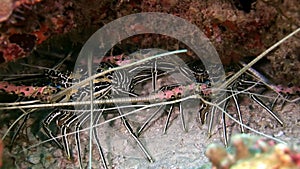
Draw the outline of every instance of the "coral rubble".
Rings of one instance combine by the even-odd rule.
[[[273,140],[270,140],[256,136],[253,136],[245,134],[241,134],[233,137],[231,142],[232,145],[227,149],[220,145],[214,144],[209,145],[206,151],[206,155],[211,162],[214,169],[263,169],[296,169],[300,168],[300,152],[295,150],[295,148],[291,148],[284,144],[280,143],[276,144]]]

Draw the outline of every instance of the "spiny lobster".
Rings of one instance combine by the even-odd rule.
[[[148,102],[152,104],[150,97],[156,102],[169,101],[175,101],[195,94],[199,94],[208,100],[211,93],[210,78],[200,62],[195,62],[186,66],[179,66],[173,63],[160,61],[148,62],[133,68],[108,73],[93,80],[95,100],[102,99],[112,99],[116,96],[126,96],[134,99],[138,102]],[[83,110],[78,112],[77,110],[66,111],[69,107],[64,108],[57,108],[49,114],[42,122],[44,133],[66,152],[68,158],[72,158],[71,148],[69,144],[68,135],[69,130],[73,127],[75,130],[75,138],[80,166],[83,167],[81,153],[80,130],[90,117],[90,112]],[[42,100],[47,100],[48,96],[53,94],[60,90],[71,87],[74,84],[88,77],[87,70],[81,69],[74,73],[63,73],[56,70],[49,69],[44,73],[51,80],[51,85],[42,87],[18,86],[4,82],[0,82],[0,89],[8,93],[12,92],[25,97],[38,98],[42,98]],[[111,112],[103,110],[109,107],[114,108],[118,113],[122,122],[143,153],[150,162],[154,161],[140,140],[139,137],[145,129],[149,126],[152,119],[161,111],[163,111],[164,106],[159,106],[156,110],[139,128],[137,132],[134,132],[129,119],[125,116],[126,112],[122,104],[116,106],[112,104],[102,104],[94,113],[93,125],[97,125],[102,117],[106,117]],[[260,82],[247,74],[232,83],[228,88],[228,93],[233,100],[237,110],[240,124],[243,124],[237,96],[241,90],[248,90],[248,87],[255,87],[259,86],[264,87],[266,82],[263,78],[259,78]],[[98,66],[96,73],[100,73],[104,71],[135,61],[127,58],[124,54],[119,56],[104,57]],[[90,90],[89,85],[83,87],[73,91],[63,98],[58,101],[66,100],[81,101],[87,100]],[[159,87],[157,83],[159,78],[165,77],[171,73],[177,73],[190,80],[183,82],[164,85]],[[169,125],[174,106],[178,106],[182,122],[183,130],[186,130],[183,109],[181,102],[175,102],[170,104],[164,129],[165,134]],[[97,127],[93,127],[93,133],[101,158],[104,168],[107,168],[107,163],[105,159],[103,150],[100,143],[98,134]],[[257,97],[251,94],[251,98],[263,107],[283,126],[283,122],[279,116],[275,113]],[[152,91],[150,95],[144,95],[138,92],[137,86],[142,85],[151,80],[152,87]],[[201,102],[200,109],[198,113],[200,121],[204,123],[209,113],[206,105]],[[226,123],[224,119],[225,113],[222,113],[225,145],[227,145]],[[51,123],[56,123],[58,132],[54,133],[49,127]],[[256,76],[263,77],[253,69],[249,71]],[[276,86],[277,92],[285,93],[289,90],[283,90]],[[217,109],[212,108],[212,115],[216,113]],[[227,99],[224,109],[226,109],[229,99]],[[210,123],[209,134],[213,125]],[[244,132],[243,125],[241,125],[241,131]],[[62,136],[61,139],[58,138],[59,132]],[[300,91],[298,87],[292,90]],[[212,123],[213,120],[208,120]]]

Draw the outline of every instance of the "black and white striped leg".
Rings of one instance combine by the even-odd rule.
[[[281,95],[279,93],[274,100],[271,105],[271,106],[272,111],[275,106],[277,102]]]
[[[157,61],[156,59],[153,63],[151,71],[152,77],[152,84],[153,90],[155,93],[157,86],[157,79],[158,75],[157,66]]]
[[[224,144],[226,148],[228,145],[228,137],[227,132],[226,117],[226,113],[224,112],[222,112],[222,119],[221,117],[222,121],[223,134]],[[224,108],[225,107],[224,111],[228,112],[226,110],[230,100],[229,98],[228,100],[226,100],[225,104]]]
[[[137,132],[137,136],[140,136],[142,132],[143,132],[146,127],[155,116],[161,111],[164,106],[165,105],[163,105],[159,106],[159,107],[146,121],[139,129]]]
[[[174,108],[176,106],[179,108],[179,112],[181,117],[182,127],[183,131],[187,131],[185,121],[183,109],[182,107],[182,103],[181,102],[179,103],[171,104],[169,109],[168,112],[167,118],[164,128],[163,133],[166,134],[167,129],[169,125],[171,116]]]
[[[215,115],[217,108],[214,106],[213,106],[209,114],[209,118],[208,121],[209,119],[208,124],[208,137],[210,138],[212,136],[212,132],[214,120]]]
[[[223,134],[224,144],[227,148],[228,144],[228,140],[227,127],[226,123],[227,107],[230,100],[231,99],[228,99],[224,102],[226,103],[221,103],[221,105],[218,105],[221,107],[222,111],[221,115],[223,132],[222,132]],[[212,128],[213,127],[214,117],[211,117],[210,121],[209,128]],[[213,114],[214,115],[216,115],[218,108],[217,108],[214,106],[212,111],[214,111]],[[209,130],[211,134],[211,129],[209,129]]]
[[[29,113],[24,116],[26,117],[24,117],[22,122],[15,132],[11,140],[11,144],[13,144],[21,130],[25,125],[26,121],[29,119],[30,115]]]
[[[238,118],[239,124],[240,122],[241,133],[245,133],[243,125],[242,116],[239,105],[237,96],[231,87],[231,91],[230,93],[234,102],[235,107],[237,112]],[[226,113],[224,112],[222,114],[222,124],[223,132],[224,144],[227,148],[228,144],[228,138],[226,122]],[[226,111],[227,113],[227,109],[230,99],[226,100],[226,101],[224,105],[224,111]]]
[[[51,130],[49,129],[49,125],[57,118],[62,115],[62,114],[61,110],[57,109],[53,111],[43,120],[42,125],[42,127],[44,131],[45,134],[50,138],[57,144],[59,148],[63,149],[63,146],[57,139],[53,134]]]
[[[66,126],[62,126],[61,128],[62,138],[63,144],[63,148],[66,154],[68,159],[71,159],[72,156],[71,149],[70,149],[68,137],[70,136],[67,135],[67,131],[68,127]]]
[[[119,114],[121,117],[122,122],[126,129],[130,134],[131,136],[135,141],[138,145],[143,154],[144,154],[149,162],[154,162],[154,161],[143,145],[140,141],[137,136],[133,131],[133,130],[123,113],[121,109],[118,106],[118,110]]]
[[[70,113],[69,112],[68,117],[64,117],[67,118],[62,124],[61,128],[61,132],[63,144],[64,151],[65,151],[68,158],[69,159],[73,158],[72,157],[72,154],[71,149],[69,143],[68,137],[71,137],[68,134],[68,130],[69,130],[71,125],[75,123],[73,122],[76,122],[78,118],[74,113]]]
[[[209,114],[208,107],[208,105],[203,103],[199,103],[201,104],[200,107],[199,111],[198,112],[198,119],[202,126],[203,125],[204,125],[207,119],[207,115]]]
[[[184,114],[182,106],[182,104],[180,101],[178,104],[180,116],[181,116],[182,127],[183,131],[187,132],[185,121]]]
[[[262,107],[274,118],[275,118],[278,123],[282,126],[284,126],[284,123],[280,118],[278,114],[274,112],[270,109],[269,108],[269,107],[262,102],[259,98],[254,95],[251,94],[250,97],[257,103]]]
[[[280,105],[280,109],[282,110],[286,102],[286,100],[287,100],[292,96],[289,95],[287,95],[283,97],[283,100],[281,104]],[[272,111],[275,106],[278,100],[278,99],[282,97],[282,95],[278,94],[278,95],[275,99],[271,105],[271,108],[270,108]]]
[[[241,125],[240,124],[241,132],[242,133],[244,133],[245,132],[242,119],[242,116],[239,105],[237,98],[237,94],[236,96],[232,90],[231,93],[235,106],[238,116],[239,121]]]
[[[84,168],[83,167],[81,153],[81,147],[80,136],[79,131],[80,133],[79,129],[80,131],[80,125],[77,123],[75,126],[75,139],[77,151],[77,157],[79,161],[80,169]]]
[[[284,98],[284,99],[280,107],[282,110],[283,108],[287,102],[286,100],[290,99],[291,97],[291,95],[286,95]]]
[[[103,150],[101,146],[99,138],[98,133],[97,127],[93,127],[93,132],[97,147],[100,154],[100,157],[102,161],[103,167],[106,169],[108,169],[107,162],[106,162]],[[100,112],[94,112],[97,114],[94,116],[95,118],[93,126],[98,124],[102,115],[102,111]]]
[[[226,115],[223,111],[222,115],[222,119],[223,133],[224,144],[226,148],[228,145],[228,138],[227,134],[226,119]]]
[[[79,160],[80,168],[84,168],[83,167],[81,152],[81,148],[80,135],[80,131],[82,124],[83,124],[87,121],[90,116],[90,113],[84,112],[86,113],[82,113],[77,122],[75,125],[75,139],[77,151],[78,159]]]
[[[174,107],[174,104],[171,104],[169,109],[168,112],[167,119],[164,127],[163,134],[166,134],[166,131],[168,127],[170,121],[171,115],[173,111]]]

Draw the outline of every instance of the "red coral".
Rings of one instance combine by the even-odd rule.
[[[40,44],[47,39],[50,35],[51,34],[47,33],[49,30],[48,26],[44,25],[40,27],[40,29],[32,33],[37,37],[37,44]]]
[[[10,43],[6,45],[1,46],[3,47],[0,46],[0,52],[4,53],[3,54],[3,59],[7,62],[12,61],[14,60],[25,56],[25,52],[24,51],[19,45]]]
[[[64,33],[70,30],[74,27],[73,18],[72,8],[69,7],[72,6],[72,2],[46,0],[42,2],[41,0],[20,0],[16,1],[8,0],[3,0],[3,9],[1,4],[0,15],[0,22],[2,21],[0,28],[0,63],[7,62],[23,57],[26,57],[32,50],[51,36],[57,34]]]

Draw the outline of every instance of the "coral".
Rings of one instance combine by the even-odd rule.
[[[40,44],[51,36],[57,34],[61,34],[69,30],[74,27],[73,20],[73,16],[69,9],[73,3],[69,2],[46,1],[36,0],[20,0],[16,1],[10,0],[3,0],[1,1],[4,5],[0,12],[0,64],[3,63],[13,61],[20,58],[28,56],[32,50],[33,50]]]
[[[270,59],[271,65],[272,65],[267,73],[268,73],[270,77],[278,77],[272,79],[275,83],[280,84],[286,86],[300,86],[300,79],[294,77],[300,77],[300,44],[299,37],[293,37],[281,45],[278,50],[275,51],[272,55],[268,56],[269,61]]]
[[[30,52],[39,46],[46,40],[55,36],[63,34],[70,33],[73,43],[82,43],[97,29],[109,22],[126,15],[139,12],[162,12],[169,13],[187,20],[199,27],[213,43],[217,50],[224,64],[229,64],[233,61],[238,61],[242,58],[256,56],[278,40],[299,26],[299,3],[295,0],[272,1],[260,0],[251,0],[247,1],[235,0],[217,1],[213,0],[201,1],[193,0],[185,1],[172,0],[168,1],[164,0],[145,0],[141,1],[133,0],[124,1],[92,0],[87,3],[85,1],[43,0],[1,0],[2,6],[0,10],[0,64],[24,57],[28,56]],[[298,55],[297,44],[298,39],[293,39],[294,43],[281,47],[277,53],[268,57],[270,61],[272,70],[271,72],[267,72],[271,77],[278,78],[275,82],[290,81],[291,77],[299,77],[299,69],[298,58],[294,57]],[[143,48],[147,47],[151,44],[156,44],[160,47],[171,48],[176,48],[176,40],[170,40],[165,37],[159,37],[146,35],[139,38],[137,37],[130,39]],[[299,85],[299,79],[295,78],[292,83],[295,85]],[[88,34],[84,35],[85,29],[89,29]],[[10,36],[18,36],[17,40]],[[291,47],[289,51],[284,50]],[[283,58],[278,60],[274,58]]]
[[[141,2],[141,10],[144,12],[165,12],[170,13],[185,19],[198,26],[212,42],[218,52],[221,59],[224,64],[229,64],[232,62],[236,62],[244,58],[250,59],[264,51],[268,47],[270,46],[300,25],[299,14],[299,3],[296,1],[282,0],[284,1],[273,1],[259,0],[243,1],[239,0],[217,1],[212,0],[204,1],[198,1],[194,0],[188,1],[179,1],[173,0],[168,3],[164,1],[146,0]],[[285,82],[291,82],[294,86],[299,86],[300,80],[294,77],[299,77],[299,53],[299,36],[290,40],[286,44],[281,46],[275,54],[271,55],[264,62],[272,66],[266,70],[267,65],[262,65],[262,72],[270,75],[271,80],[273,78],[276,83],[286,86],[291,84],[285,84]]]
[[[233,137],[232,140],[232,145],[227,149],[220,145],[214,144],[209,145],[206,151],[206,155],[212,163],[213,168],[220,169],[250,169],[254,168],[267,169],[274,169],[278,168],[283,169],[296,169],[300,167],[300,152],[293,149],[284,144],[280,143],[276,144],[274,141],[259,137],[260,136],[253,136],[245,134],[241,134]]]
[[[200,1],[185,1],[177,2],[175,6],[165,5],[164,3],[150,3],[145,0],[142,4],[143,11],[155,11],[172,13],[186,19],[195,24],[204,31],[206,35],[212,42],[218,51],[223,62],[224,63],[228,64],[232,61],[236,61],[245,56],[251,56],[256,55],[263,51],[268,46],[273,42],[264,43],[265,35],[272,33],[267,31],[268,27],[272,24],[275,19],[277,13],[275,8],[260,1],[253,3],[253,9],[249,11],[239,10],[229,1],[208,1],[204,2]]]

